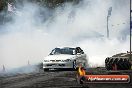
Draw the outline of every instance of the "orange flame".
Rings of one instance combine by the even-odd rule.
[[[86,73],[83,67],[80,66],[78,69],[78,72],[79,76],[84,76]]]

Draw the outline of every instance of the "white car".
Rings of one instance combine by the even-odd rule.
[[[50,69],[77,69],[79,65],[83,66],[85,69],[87,65],[87,62],[86,55],[80,47],[73,48],[67,47],[63,47],[65,48],[57,48],[53,49],[51,53],[46,57],[44,59],[43,63],[43,67],[44,71],[48,71]]]

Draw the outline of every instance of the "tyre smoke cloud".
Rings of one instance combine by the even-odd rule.
[[[36,4],[32,3],[24,3],[23,7],[18,9],[19,12],[13,15],[12,16],[12,21],[4,24],[1,28],[0,39],[0,66],[1,70],[3,65],[7,68],[13,68],[27,65],[29,60],[30,64],[35,64],[43,61],[44,57],[48,55],[53,48],[60,46],[80,46],[88,56],[90,65],[103,65],[104,63],[105,58],[114,54],[122,52],[125,52],[129,50],[129,19],[130,19],[129,15],[130,9],[129,0],[84,0],[77,5],[75,5],[75,6],[69,3],[67,3],[63,6],[57,8],[53,10],[46,8],[44,8]],[[112,12],[111,16],[109,20],[110,38],[108,39],[106,38],[107,18],[108,11],[109,7],[112,7]]]

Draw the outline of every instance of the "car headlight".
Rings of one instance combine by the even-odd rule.
[[[49,62],[49,60],[44,60],[44,62]]]

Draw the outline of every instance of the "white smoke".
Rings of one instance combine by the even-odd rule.
[[[84,0],[83,2],[78,5],[74,6],[70,4],[67,4],[63,7],[59,7],[55,9],[53,11],[46,8],[43,8],[38,5],[30,3],[25,3],[22,9],[19,8],[20,13],[17,14],[19,15],[13,15],[13,21],[4,25],[3,30],[6,30],[6,32],[0,34],[0,67],[2,68],[3,64],[6,68],[11,68],[23,66],[28,64],[28,61],[32,64],[38,63],[43,61],[43,58],[48,55],[53,48],[60,46],[81,46],[82,48],[88,56],[89,58],[89,63],[93,65],[103,65],[106,57],[111,56],[116,53],[125,52],[129,50],[129,18],[130,20],[129,13],[130,12],[129,5],[129,0],[94,0]],[[111,7],[112,5],[112,12],[111,16],[109,20],[110,38],[111,39],[106,39],[106,30],[107,26],[106,23],[106,19],[108,12],[109,7]],[[40,14],[39,13],[41,9],[44,13]]]

